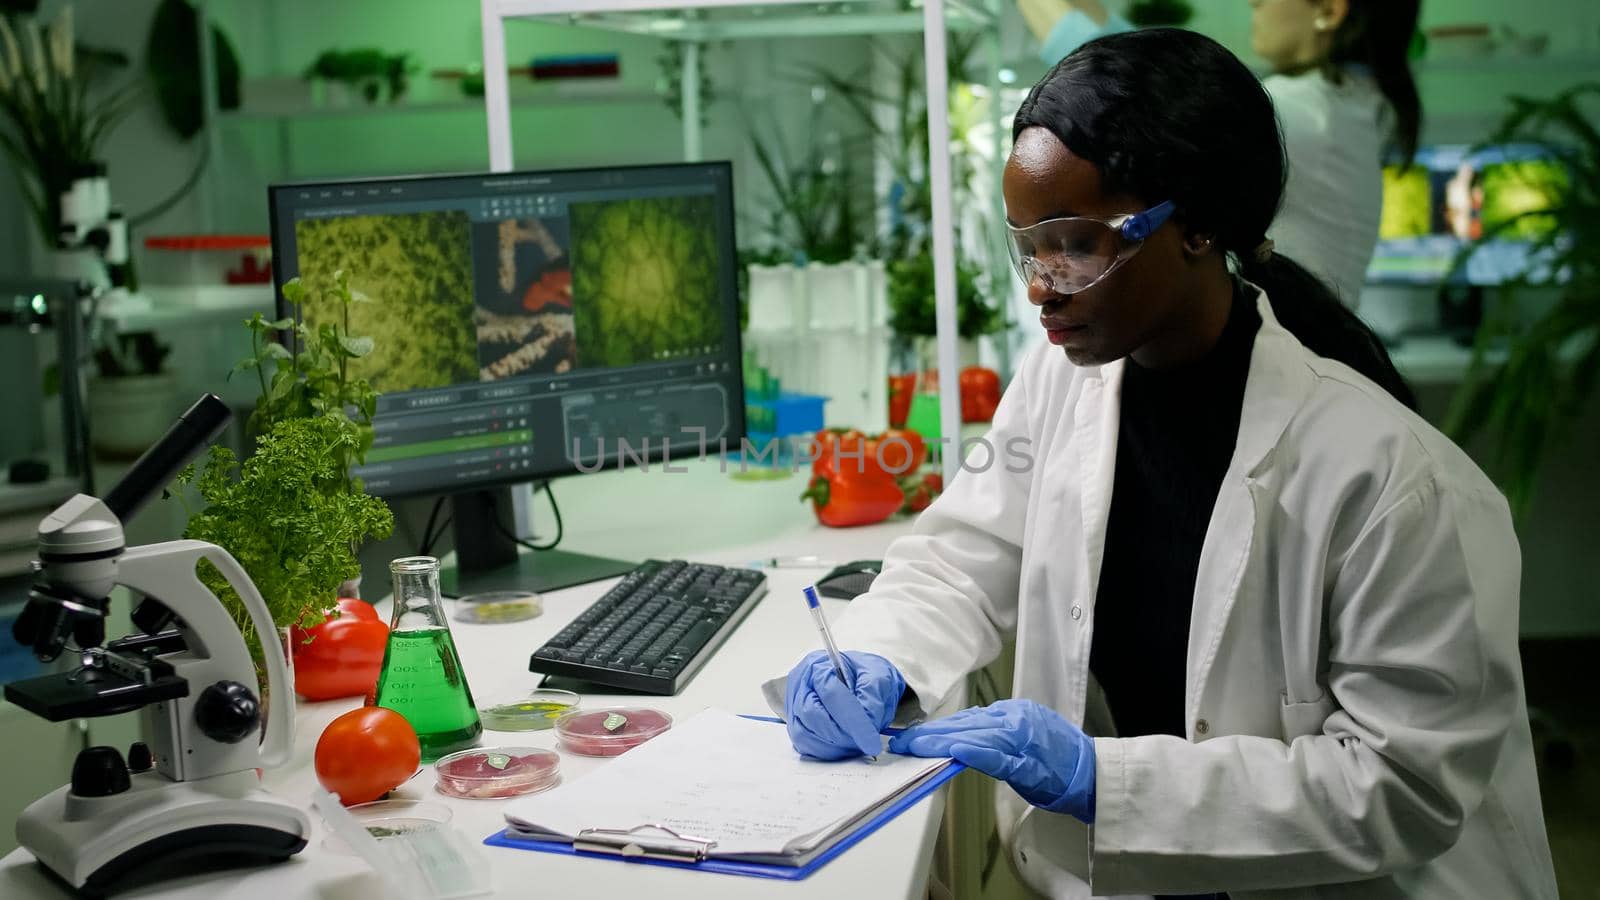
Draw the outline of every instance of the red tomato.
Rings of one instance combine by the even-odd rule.
[[[961,415],[963,422],[991,422],[1000,399],[1001,390],[999,374],[990,369],[975,366],[962,369],[958,377]]]
[[[370,604],[355,598],[341,598],[335,613],[322,623],[307,629],[292,628],[290,633],[296,692],[307,699],[315,701],[367,694],[373,687],[380,673],[388,636],[388,627],[380,620]]]
[[[319,783],[327,790],[338,795],[344,806],[373,801],[404,783],[416,773],[421,759],[420,743],[413,727],[401,714],[382,707],[363,707],[343,714],[330,723],[319,738],[314,752],[314,767]]]

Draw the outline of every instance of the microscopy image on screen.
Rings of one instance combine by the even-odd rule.
[[[468,214],[453,211],[389,215],[369,215],[299,220],[294,224],[299,270],[309,298],[303,312],[310,323],[330,322],[344,312],[332,296],[335,272],[342,269],[349,274],[350,287],[370,300],[351,305],[349,332],[374,338],[374,352],[349,362],[354,376],[367,378],[380,393],[437,387],[476,380],[478,369],[473,321],[473,284]]]
[[[569,233],[565,218],[514,217],[474,224],[477,293],[474,321],[478,347],[479,377],[486,382],[521,375],[544,375],[570,372],[575,363],[572,278],[570,272]]]
[[[569,208],[572,244],[571,280],[578,367],[617,367],[713,352],[723,341],[724,323],[719,300],[717,231],[713,195],[696,195],[573,203]]]

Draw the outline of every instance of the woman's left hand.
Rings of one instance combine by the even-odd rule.
[[[1024,800],[1047,811],[1069,814],[1088,824],[1094,823],[1095,757],[1093,741],[1077,726],[1045,706],[1029,700],[1004,700],[986,707],[966,709],[944,718],[910,728],[890,740],[888,748],[891,752],[926,757],[947,756],[1010,785]]]

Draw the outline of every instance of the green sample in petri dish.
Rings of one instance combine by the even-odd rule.
[[[524,696],[493,703],[479,711],[484,727],[491,730],[511,732],[545,730],[550,729],[560,715],[578,707],[580,700],[579,694],[568,691],[548,689],[541,689]]]

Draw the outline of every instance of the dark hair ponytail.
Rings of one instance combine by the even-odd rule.
[[[1375,334],[1318,279],[1282,254],[1260,255],[1283,194],[1288,167],[1272,102],[1255,76],[1220,44],[1194,32],[1157,27],[1090,40],[1060,62],[1030,92],[1014,117],[1014,137],[1029,127],[1045,127],[1076,155],[1098,167],[1107,193],[1124,193],[1151,204],[1171,199],[1183,224],[1212,238],[1238,261],[1240,274],[1267,292],[1275,317],[1313,353],[1347,364],[1414,409],[1415,401]]]
[[[1420,0],[1350,0],[1348,13],[1334,34],[1328,57],[1329,77],[1338,79],[1338,67],[1354,63],[1368,68],[1395,115],[1393,138],[1408,164],[1413,160],[1418,145],[1422,114],[1419,92],[1409,65],[1409,53],[1417,28]]]
[[[1317,355],[1345,363],[1377,384],[1410,409],[1418,409],[1415,395],[1394,366],[1380,339],[1362,320],[1337,300],[1318,278],[1288,257],[1274,252],[1263,261],[1251,253],[1240,254],[1239,275],[1267,291],[1274,314],[1285,328],[1297,337],[1306,348]]]

